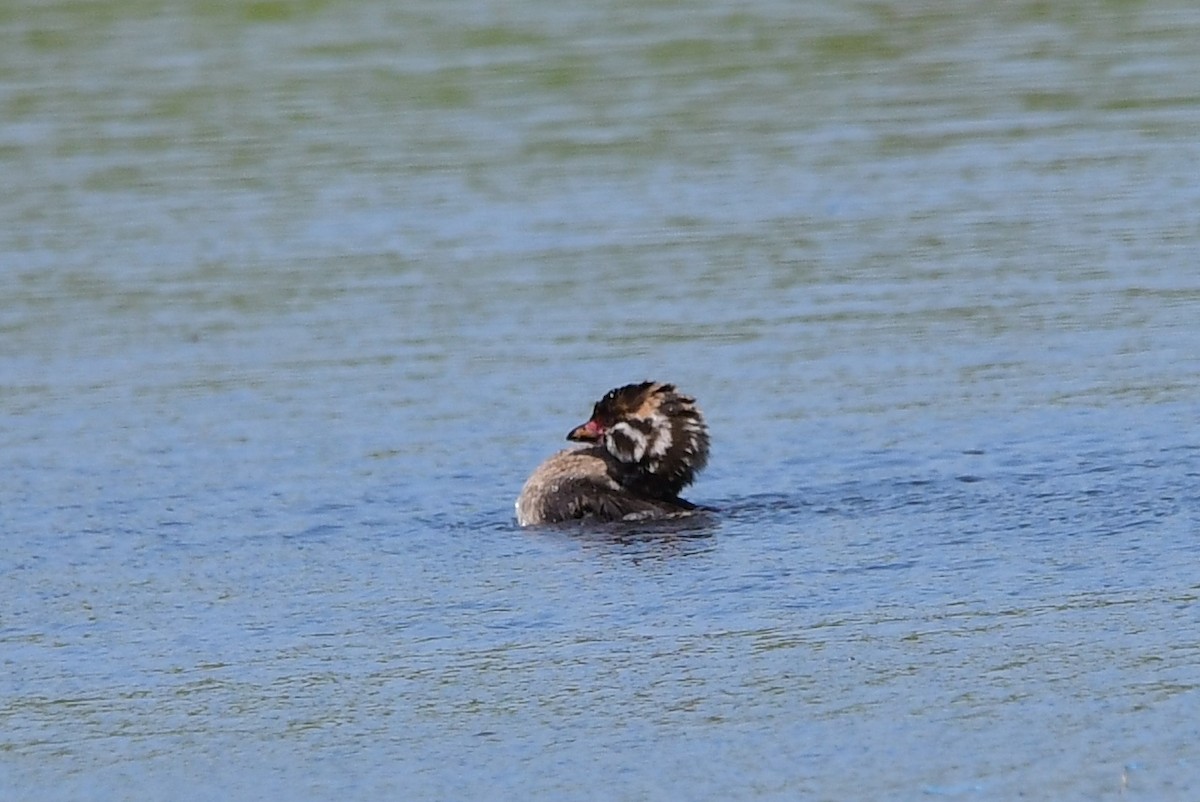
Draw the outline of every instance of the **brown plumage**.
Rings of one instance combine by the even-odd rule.
[[[564,450],[546,460],[527,480],[516,503],[518,522],[521,526],[590,517],[599,520],[644,520],[679,515],[697,508],[678,495],[708,463],[709,438],[704,418],[693,398],[679,393],[673,385],[650,381],[614,388],[595,404],[591,419],[567,433],[567,440],[588,444],[584,447]]]

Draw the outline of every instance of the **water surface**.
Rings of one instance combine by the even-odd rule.
[[[1199,561],[1200,231],[1200,13],[1188,3],[804,4],[765,1],[730,7],[632,3],[274,3],[170,9],[151,4],[17,3],[0,14],[0,447],[7,471],[0,487],[0,784],[13,799],[470,799],[1012,799],[1192,799],[1200,785]],[[611,386],[647,378],[673,381],[700,399],[714,433],[713,461],[689,496],[722,512],[684,526],[517,529],[511,505],[526,475]]]

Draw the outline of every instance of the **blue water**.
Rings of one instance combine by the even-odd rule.
[[[1200,302],[1198,13],[1185,3],[1025,5],[951,9],[762,2],[733,9],[634,5],[254,4],[235,12],[27,2],[0,16],[0,422],[0,789],[5,799],[1014,799],[1192,799],[1200,785],[1200,489]],[[687,496],[720,512],[685,524],[518,529],[511,506],[524,479],[611,386],[649,378],[672,381],[700,400],[713,434],[712,463]]]

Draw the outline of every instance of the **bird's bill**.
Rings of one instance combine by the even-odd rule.
[[[571,441],[582,442],[596,442],[600,440],[603,435],[603,428],[598,422],[593,419],[571,430],[567,435],[567,439]]]

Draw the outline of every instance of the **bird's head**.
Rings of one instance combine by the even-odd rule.
[[[709,437],[703,416],[693,398],[679,393],[672,384],[646,381],[613,389],[595,404],[591,419],[571,431],[566,438],[573,441],[602,444],[610,455],[636,472],[638,480],[657,493],[674,496],[693,481],[696,475],[708,463]]]

